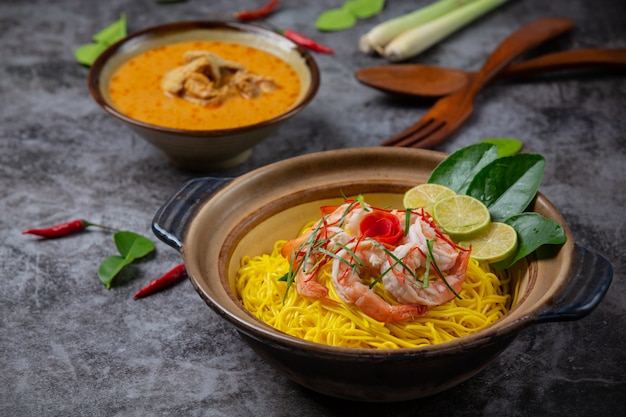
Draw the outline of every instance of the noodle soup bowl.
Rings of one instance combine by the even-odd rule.
[[[185,170],[204,171],[232,167],[245,161],[251,154],[254,146],[273,134],[280,125],[302,111],[315,97],[320,83],[319,69],[311,55],[303,48],[277,33],[256,25],[233,22],[209,21],[188,21],[161,25],[138,31],[112,45],[101,54],[91,67],[88,79],[88,84],[92,97],[106,112],[129,127],[145,140],[157,148],[172,165]],[[266,120],[231,128],[199,129],[190,124],[184,128],[172,128],[144,122],[126,114],[116,106],[109,89],[112,78],[118,68],[129,60],[149,50],[177,43],[195,41],[217,41],[246,46],[271,54],[288,64],[296,74],[300,82],[300,88],[294,103],[281,113]]]
[[[560,223],[566,231],[567,242],[561,246],[547,245],[512,268],[511,276],[520,281],[518,301],[506,315],[487,328],[451,341],[424,347],[396,349],[368,349],[335,347],[311,342],[287,335],[260,321],[244,309],[235,289],[235,282],[242,257],[270,253],[276,240],[293,238],[305,223],[319,217],[318,206],[343,202],[342,196],[363,195],[368,202],[379,207],[401,207],[403,193],[416,184],[426,182],[431,171],[446,155],[438,152],[416,149],[376,147],[329,151],[292,158],[272,164],[231,180],[214,178],[199,178],[186,183],[157,212],[152,229],[159,238],[181,252],[192,284],[198,293],[212,309],[233,325],[247,344],[271,366],[297,383],[314,391],[344,399],[375,402],[384,402],[414,399],[439,393],[468,379],[489,365],[515,338],[524,327],[546,322],[581,319],[595,308],[607,290],[612,278],[612,267],[605,258],[576,244],[561,215],[545,196],[538,194],[532,209]]]

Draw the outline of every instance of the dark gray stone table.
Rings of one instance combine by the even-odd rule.
[[[186,281],[163,293],[136,302],[131,297],[137,289],[181,260],[174,250],[159,242],[154,256],[125,270],[111,291],[101,285],[95,272],[100,261],[115,251],[109,233],[95,230],[61,240],[44,241],[20,234],[21,230],[80,217],[149,235],[151,219],[164,200],[184,182],[196,175],[169,167],[158,152],[96,106],[86,87],[87,69],[74,61],[73,50],[125,11],[130,32],[167,21],[201,19],[215,13],[251,7],[261,1],[191,1],[162,5],[152,0],[50,1],[0,0],[0,318],[0,416],[314,416],[337,415],[372,416],[619,416],[626,410],[626,222],[626,74],[601,72],[566,74],[526,81],[493,84],[478,96],[476,112],[461,132],[438,149],[449,152],[487,137],[521,138],[528,150],[543,154],[548,162],[541,190],[562,211],[578,243],[607,257],[615,268],[614,282],[602,303],[590,316],[578,321],[537,325],[524,331],[500,358],[478,376],[440,395],[410,402],[386,405],[349,403],[306,391],[275,372],[243,345],[234,330],[209,309]],[[428,109],[429,103],[392,98],[359,84],[352,75],[356,69],[384,62],[358,52],[356,39],[374,24],[429,2],[390,1],[382,14],[343,32],[321,34],[311,24],[320,12],[343,1],[285,2],[270,21],[279,26],[293,28],[336,48],[334,56],[315,55],[322,72],[322,84],[315,101],[268,140],[257,146],[251,159],[239,167],[209,175],[234,176],[281,159],[327,149],[372,146],[409,125]],[[622,0],[514,0],[412,61],[476,70],[499,41],[520,25],[548,15],[569,17],[577,23],[573,32],[541,50],[592,47],[626,47],[626,3]]]

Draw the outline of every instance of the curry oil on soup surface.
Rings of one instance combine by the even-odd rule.
[[[132,118],[150,124],[177,129],[210,130],[226,129],[255,124],[275,117],[285,112],[295,104],[300,92],[300,80],[291,66],[280,58],[255,48],[239,44],[217,41],[192,41],[160,46],[142,53],[120,66],[111,79],[109,93],[118,110]]]

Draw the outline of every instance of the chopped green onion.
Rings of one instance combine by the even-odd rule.
[[[412,212],[410,208],[407,208],[405,211],[405,225],[404,236],[405,238],[408,234],[410,226],[411,216],[411,212]]]
[[[428,239],[426,240],[427,248],[427,255],[424,275],[423,280],[423,287],[426,288],[429,286],[429,282],[430,266],[431,262],[436,263],[432,254],[433,249],[434,245],[434,239]]]
[[[465,4],[476,0],[440,0],[432,4],[409,13],[384,22],[371,29],[368,33],[361,37],[359,44],[361,51],[368,53],[378,52],[379,54],[383,54],[384,47],[397,36],[406,31],[428,22],[449,12]]]
[[[432,263],[437,274],[443,281],[446,286],[454,295],[454,296],[460,300],[462,300],[462,298],[447,281],[435,260],[432,252],[433,248],[433,245],[429,245],[427,240],[428,256],[432,259]]]
[[[349,248],[345,245],[338,242],[336,245],[344,250],[357,262],[358,266],[364,266],[363,262],[359,259],[355,252]],[[334,253],[330,252],[329,254],[332,256],[337,256],[340,260],[343,258],[338,257],[339,256]]]
[[[392,62],[402,61],[415,56],[493,9],[510,0],[474,0],[467,4],[451,11],[424,24],[412,28],[393,38],[385,47],[382,55]]]

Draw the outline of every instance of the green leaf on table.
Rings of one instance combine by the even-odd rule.
[[[96,43],[100,43],[110,45],[125,37],[127,33],[126,15],[122,12],[120,19],[115,22],[111,24],[94,35],[93,39]]]
[[[508,268],[516,262],[530,254],[545,244],[563,244],[566,240],[565,232],[562,226],[557,222],[551,219],[545,217],[538,213],[532,212],[526,212],[511,217],[504,222],[516,229],[518,237],[518,248],[517,252],[513,258],[492,265],[497,268]]]
[[[486,143],[477,143],[460,149],[451,154],[439,164],[432,172],[427,182],[446,186],[454,191],[458,194],[465,194],[472,179],[486,166],[497,158],[498,148],[494,145]]]
[[[155,246],[153,242],[145,237],[129,231],[118,231],[113,236],[115,245],[118,250],[120,255],[115,255],[107,257],[100,265],[98,269],[98,276],[101,282],[109,289],[114,278],[125,266],[131,263],[135,260],[143,257],[155,250]]]
[[[523,145],[521,141],[517,139],[509,138],[492,138],[488,139],[485,139],[480,142],[492,144],[498,147],[498,157],[509,156],[518,153],[521,149]]]
[[[353,26],[357,20],[355,16],[348,10],[344,8],[337,8],[324,11],[316,20],[315,25],[318,30],[325,31],[338,31],[347,29]]]
[[[128,231],[119,231],[114,234],[114,241],[117,248],[121,255],[124,257],[135,259],[145,256],[155,250],[154,242],[138,234]]]
[[[496,159],[481,169],[472,180],[467,190],[467,194],[476,198],[481,201],[488,207],[493,221],[504,221],[509,218],[524,211],[536,195],[542,178],[545,166],[545,160],[541,155],[533,154],[518,154]]]
[[[350,0],[345,2],[342,8],[350,10],[352,14],[358,18],[363,19],[369,18],[374,16],[381,12],[384,6],[385,2],[384,0]]]
[[[98,43],[92,43],[83,45],[75,50],[74,54],[77,61],[82,64],[88,66],[92,65],[97,58],[108,46],[104,44]]]
[[[109,289],[114,278],[123,268],[125,266],[132,262],[125,258],[117,255],[113,255],[106,258],[100,265],[98,269],[98,276],[101,282]]]
[[[100,54],[109,46],[126,36],[127,32],[126,15],[122,12],[120,19],[100,31],[93,36],[93,42],[81,46],[74,51],[75,58],[80,63],[90,67]]]
[[[381,12],[385,4],[385,0],[350,0],[345,2],[340,8],[335,8],[327,10],[319,15],[315,23],[316,28],[321,31],[338,31],[347,29],[355,25],[358,18],[363,19],[371,17]]]

